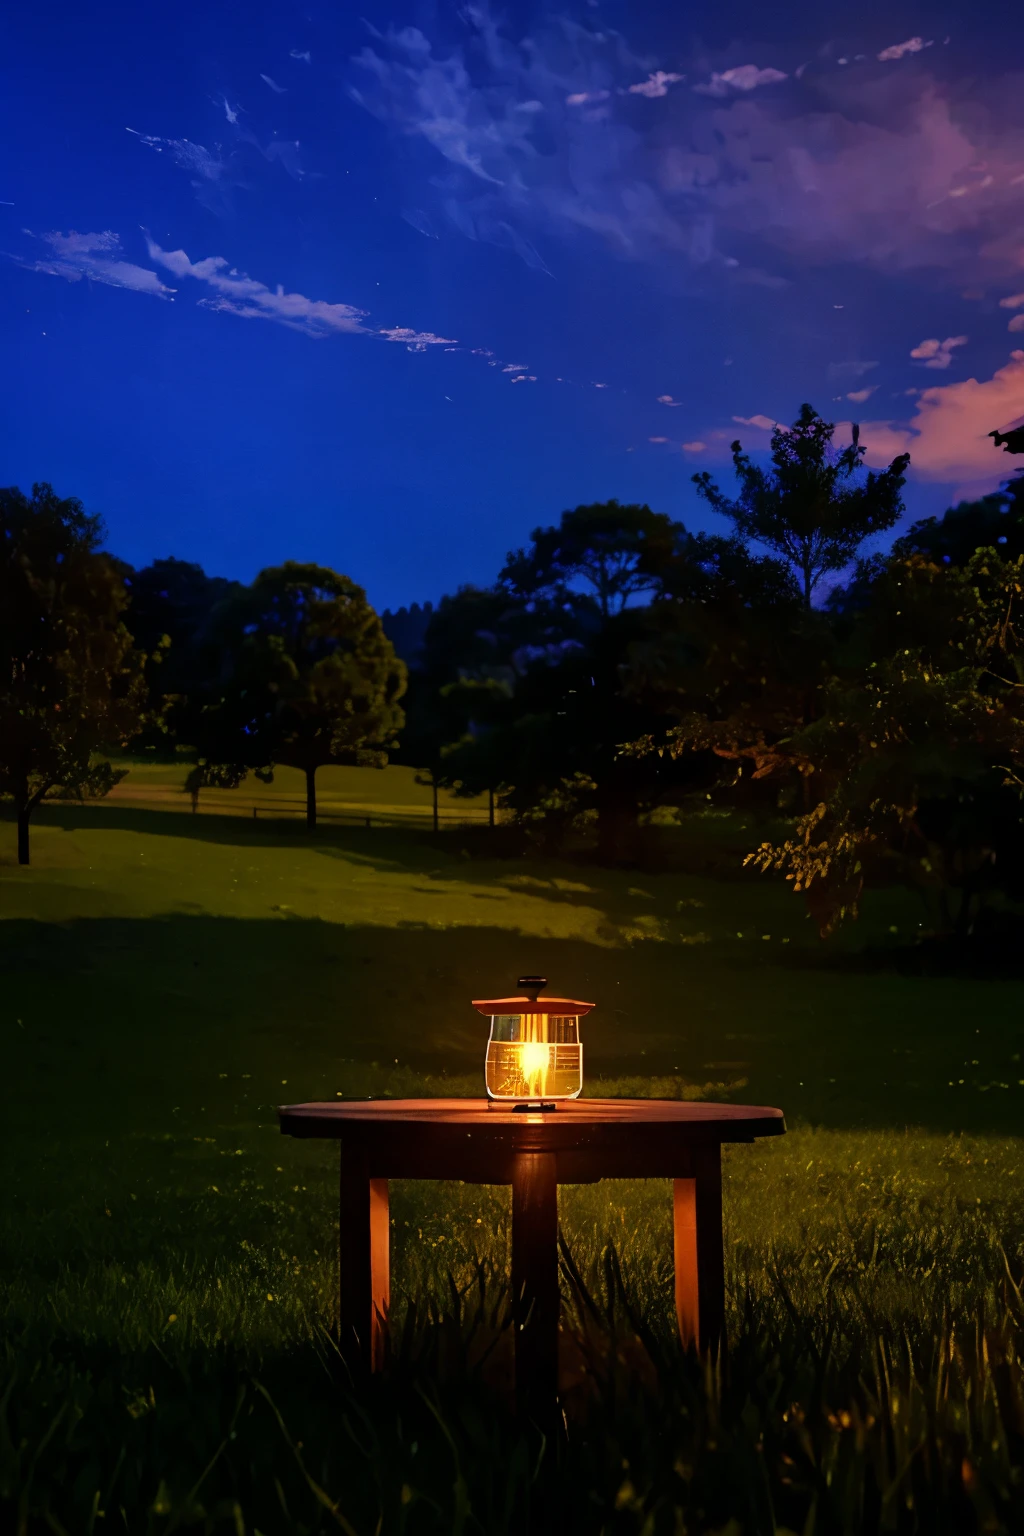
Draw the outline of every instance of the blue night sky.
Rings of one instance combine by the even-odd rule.
[[[427,0],[350,7],[33,3],[21,0],[4,22],[7,164],[0,190],[0,297],[8,360],[0,378],[5,484],[47,479],[106,518],[109,547],[136,564],[171,553],[241,579],[285,558],[316,559],[355,576],[381,608],[492,580],[506,551],[571,505],[618,496],[708,527],[689,476],[707,466],[730,484],[729,441],[763,451],[773,420],[790,421],[805,398],[838,421],[859,420],[874,464],[910,448],[913,515],[997,486],[1013,466],[985,434],[1024,419],[1024,32],[1013,3],[815,5],[600,3],[463,5]]]

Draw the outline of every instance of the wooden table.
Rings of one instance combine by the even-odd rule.
[[[786,1131],[782,1111],[772,1108],[660,1100],[580,1099],[543,1111],[489,1107],[487,1099],[372,1100],[298,1104],[278,1109],[282,1133],[295,1137],[338,1139],[341,1143],[340,1235],[340,1341],[343,1353],[373,1369],[380,1365],[390,1284],[388,1180],[393,1179],[444,1179],[512,1185],[512,1270],[517,1396],[531,1411],[555,1400],[557,1389],[558,1329],[557,1184],[592,1182],[605,1178],[658,1177],[674,1179],[674,1247],[676,1312],[682,1342],[704,1349],[717,1348],[723,1328],[724,1306],[720,1148],[724,1142],[745,1142]]]

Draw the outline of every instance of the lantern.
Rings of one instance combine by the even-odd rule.
[[[595,1006],[591,1003],[543,995],[546,977],[528,976],[519,978],[520,995],[496,999],[474,1000],[473,1006],[491,1020],[485,1060],[486,1091],[491,1100],[520,1104],[550,1103],[579,1096],[582,1086],[582,1048],[579,1037],[579,1019]]]

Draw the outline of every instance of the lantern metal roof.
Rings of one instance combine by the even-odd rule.
[[[536,995],[532,997],[520,995],[486,1000],[473,1000],[471,1005],[483,1015],[543,1014],[583,1016],[595,1007],[594,1003],[559,997]]]

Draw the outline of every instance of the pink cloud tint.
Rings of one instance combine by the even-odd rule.
[[[994,451],[990,431],[1003,428],[1018,418],[1024,406],[1024,350],[1015,350],[1006,365],[987,380],[970,379],[924,389],[916,401],[916,413],[907,426],[889,422],[861,423],[861,438],[867,449],[867,463],[880,467],[902,452],[911,453],[911,474],[918,479],[955,485],[959,495],[980,495],[996,489],[1008,476],[1007,463]]]
[[[912,358],[922,362],[925,368],[940,370],[947,369],[952,361],[953,349],[965,345],[969,338],[962,335],[955,337],[948,337],[944,340],[933,338],[923,341],[909,353]]]
[[[650,74],[645,81],[630,85],[627,89],[627,93],[641,96],[651,99],[664,97],[668,92],[668,86],[683,80],[684,76],[674,73],[667,73],[659,70]]]
[[[692,88],[699,93],[714,96],[727,96],[735,92],[749,92],[763,85],[781,82],[787,78],[786,73],[773,68],[759,68],[753,64],[733,68],[720,73],[713,73],[710,81],[696,85]]]

